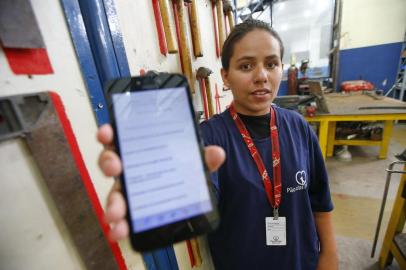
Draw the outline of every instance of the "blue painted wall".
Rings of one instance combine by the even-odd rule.
[[[287,95],[288,86],[287,81],[288,80],[283,80],[280,85],[278,93],[278,96],[282,96]]]
[[[360,79],[372,82],[377,89],[383,89],[386,93],[394,84],[399,62],[402,42],[398,42],[396,43],[392,43],[366,47],[342,50],[340,52],[339,79],[338,81],[339,85],[342,81],[351,80],[356,80]],[[383,86],[382,83],[386,78],[387,80],[386,86]]]

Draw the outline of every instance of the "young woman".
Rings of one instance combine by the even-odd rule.
[[[225,86],[231,89],[233,96],[233,102],[228,110],[201,124],[204,141],[208,146],[206,150],[206,161],[213,172],[212,177],[219,201],[219,209],[221,216],[221,224],[215,232],[208,236],[212,257],[216,269],[338,269],[338,262],[331,218],[332,205],[325,166],[318,144],[316,136],[302,117],[294,112],[271,105],[278,91],[283,71],[282,60],[284,48],[280,36],[265,23],[257,20],[248,20],[235,27],[224,43],[222,55],[222,77]],[[105,219],[112,224],[112,239],[119,239],[128,235],[128,226],[124,220],[125,206],[122,196],[116,186],[110,195]],[[100,155],[100,166],[106,175],[115,176],[121,172],[121,163],[114,152],[106,150]],[[100,127],[98,138],[103,144],[111,144],[113,135],[110,126]]]

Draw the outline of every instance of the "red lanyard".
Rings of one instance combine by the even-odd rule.
[[[278,210],[281,200],[281,192],[282,188],[281,181],[281,175],[280,152],[279,145],[278,130],[276,124],[276,113],[273,107],[271,105],[270,114],[271,114],[270,121],[270,130],[272,150],[271,151],[273,163],[273,189],[272,187],[272,183],[264,164],[254,143],[247,129],[235,110],[235,109],[232,103],[229,108],[229,111],[247,146],[252,157],[256,164],[258,171],[262,177],[263,184],[265,189],[268,200],[274,209],[274,216],[277,217],[278,213],[277,208]]]

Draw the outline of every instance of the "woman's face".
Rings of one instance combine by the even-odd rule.
[[[225,86],[231,89],[234,99],[234,106],[237,112],[246,115],[263,115],[268,113],[270,105],[277,94],[282,77],[283,70],[280,52],[280,45],[277,39],[265,30],[258,29],[250,32],[234,45],[234,50],[230,61],[229,70],[221,70],[223,81]]]

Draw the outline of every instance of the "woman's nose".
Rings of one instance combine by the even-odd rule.
[[[264,66],[258,66],[255,74],[255,82],[266,82],[268,78],[267,75],[268,71],[267,70]]]

